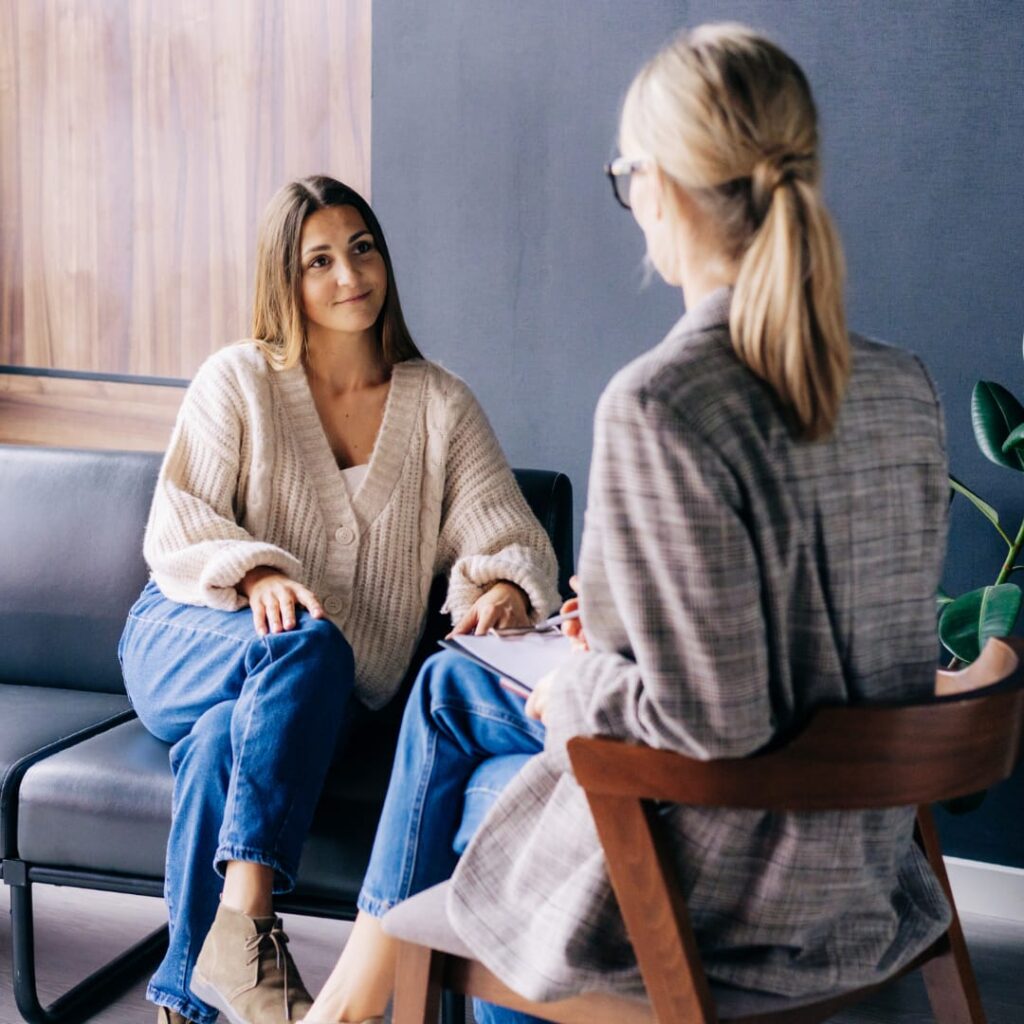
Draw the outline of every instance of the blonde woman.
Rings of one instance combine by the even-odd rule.
[[[143,547],[152,579],[131,611],[119,649],[127,688],[144,726],[168,744],[175,783],[165,889],[170,921],[170,948],[147,990],[162,1022],[212,1024],[221,1010],[232,1024],[268,1024],[301,1017],[311,1005],[273,911],[272,894],[293,888],[301,850],[336,742],[359,704],[378,709],[396,694],[422,629],[432,580],[441,571],[450,574],[448,601],[456,633],[527,623],[557,603],[555,559],[546,535],[529,511],[479,405],[462,381],[421,357],[405,325],[384,236],[372,210],[355,191],[328,177],[311,177],[288,185],[270,202],[260,233],[252,341],[226,347],[204,363],[188,390],[159,477]]]
[[[936,648],[934,598],[945,544],[946,468],[941,414],[929,377],[914,356],[847,332],[843,310],[841,249],[821,198],[816,112],[807,81],[795,62],[770,41],[738,25],[710,25],[677,36],[641,70],[629,89],[621,120],[621,157],[608,168],[618,201],[634,212],[656,272],[682,292],[687,312],[666,338],[615,376],[600,399],[579,576],[583,651],[539,683],[520,720],[543,722],[542,744],[511,771],[484,743],[463,743],[456,781],[479,791],[481,778],[501,794],[454,868],[447,914],[465,945],[510,987],[533,1000],[554,1000],[590,989],[640,994],[642,983],[614,898],[586,801],[570,770],[564,744],[573,734],[604,735],[703,758],[745,757],[797,727],[816,704],[919,699],[932,691]],[[941,933],[949,914],[939,887],[912,840],[913,812],[765,814],[666,806],[661,810],[708,973],[718,982],[792,997],[859,986],[894,973]],[[414,759],[396,766],[388,802],[424,785],[430,810],[410,828],[386,807],[370,867],[376,914],[414,891],[406,875],[386,871],[386,849],[407,842],[436,846],[456,835],[459,814],[429,796],[453,785]],[[394,946],[365,916],[309,1020],[358,1020],[384,1011]],[[479,734],[441,710],[485,690],[478,668],[448,659],[426,666],[402,729],[437,743]],[[480,1005],[480,1021],[522,1021],[520,1014]]]

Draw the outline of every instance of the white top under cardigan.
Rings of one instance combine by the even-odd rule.
[[[144,553],[154,579],[170,600],[234,611],[248,602],[235,588],[248,570],[270,565],[312,589],[355,651],[357,693],[368,706],[381,707],[399,687],[422,631],[431,582],[437,574],[451,572],[447,608],[457,621],[494,580],[511,580],[528,594],[534,619],[548,614],[557,605],[556,562],[550,542],[522,496],[483,411],[464,382],[430,361],[414,360],[396,364],[378,437],[365,476],[350,496],[324,432],[302,366],[282,371],[271,368],[254,342],[229,346],[206,360],[187,391],[160,474],[146,531]]]
[[[343,481],[350,499],[352,498],[360,486],[368,471],[368,464],[359,464],[341,470]]]

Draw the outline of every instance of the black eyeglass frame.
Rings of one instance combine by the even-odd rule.
[[[630,176],[638,171],[645,169],[651,163],[645,159],[630,159],[623,157],[619,157],[604,165],[604,172],[610,181],[614,197],[621,207],[627,210],[631,210],[630,204],[625,200],[620,192],[618,178]]]

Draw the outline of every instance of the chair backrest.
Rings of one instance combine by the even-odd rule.
[[[770,752],[743,759],[699,761],[675,753],[628,746],[611,740],[573,738],[568,746],[577,780],[589,792],[706,806],[780,811],[847,810],[920,805],[977,792],[1008,777],[1020,756],[1024,726],[1024,639],[989,640],[984,661],[963,671],[967,678],[949,680],[960,674],[944,673],[937,681],[937,690],[957,695],[915,704],[831,707],[818,710],[791,743]]]
[[[573,499],[571,482],[565,474],[554,471],[519,468],[514,470],[517,482],[530,507],[546,531],[552,543],[559,567],[559,590],[563,597],[572,596],[568,581],[573,572],[574,559],[573,544]]]
[[[922,804],[983,789],[1007,777],[1020,755],[1024,722],[1024,640],[990,640],[981,660],[962,674],[939,673],[935,691],[956,695],[915,705],[825,708],[814,714],[804,730],[784,747],[746,759],[705,761],[609,740],[576,737],[567,744],[576,779],[584,788],[606,856],[608,869],[657,1019],[712,1024],[719,1018],[654,801],[721,807],[774,810],[847,810]],[[950,895],[934,825],[926,806],[917,813],[920,837],[934,871]],[[785,1020],[822,1021],[858,995],[852,993],[785,1016]],[[959,987],[942,993],[959,1006],[971,998],[962,974]],[[943,942],[964,944],[955,918]],[[769,1015],[746,1018],[747,1024],[784,1017]]]
[[[91,451],[0,445],[0,682],[119,693],[124,689],[115,650],[127,613],[149,574],[142,556],[143,533],[161,461],[159,453]],[[572,491],[566,475],[545,470],[514,470],[528,503],[548,532],[559,560],[560,578],[566,582],[572,570]],[[429,633],[444,631],[439,611],[444,595],[439,587],[432,595]]]

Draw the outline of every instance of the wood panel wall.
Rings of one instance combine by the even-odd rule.
[[[247,333],[257,225],[263,207],[280,184],[309,173],[330,172],[368,195],[370,182],[371,0],[230,0],[0,0],[0,366],[188,379],[208,353]],[[29,386],[23,378],[0,389],[0,439],[12,439],[11,395]],[[46,382],[35,391],[56,401],[59,386]],[[65,387],[58,400],[73,402],[83,386]],[[116,385],[99,389],[111,404],[121,401]],[[167,401],[153,403],[165,414]]]
[[[184,392],[184,386],[164,386],[130,382],[0,373],[0,439],[5,443],[83,448],[161,451],[166,447]]]

